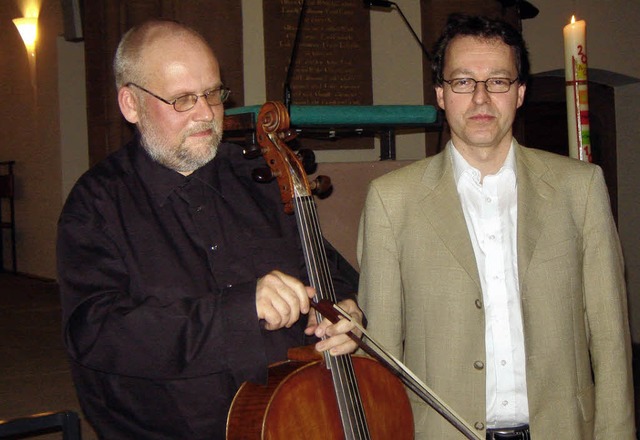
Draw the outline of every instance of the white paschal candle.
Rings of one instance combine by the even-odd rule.
[[[584,20],[576,21],[574,15],[570,23],[563,28],[564,43],[567,113],[569,148],[569,153],[571,157],[582,160],[592,162],[590,140],[587,76],[586,25]]]

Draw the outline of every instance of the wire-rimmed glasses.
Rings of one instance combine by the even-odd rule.
[[[167,104],[172,105],[177,112],[185,112],[191,110],[196,104],[200,97],[204,97],[208,105],[213,106],[222,104],[226,101],[230,94],[230,89],[223,86],[214,89],[208,90],[201,94],[186,94],[178,97],[170,101],[163,98],[157,95],[143,87],[131,82],[126,84],[126,86],[133,86],[145,92],[159,100]]]
[[[492,93],[505,93],[509,91],[512,84],[516,82],[518,79],[511,80],[510,78],[489,78],[483,81],[479,81],[472,78],[456,78],[449,80],[442,80],[449,85],[454,93],[466,94],[473,93],[476,89],[478,83],[484,83],[487,92]]]

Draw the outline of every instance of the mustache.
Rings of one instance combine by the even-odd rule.
[[[185,130],[184,135],[185,137],[205,131],[211,130],[215,136],[221,134],[221,129],[220,125],[217,121],[213,120],[209,122],[202,121],[204,122],[196,122],[190,127]]]

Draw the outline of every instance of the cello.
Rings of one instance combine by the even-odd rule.
[[[289,360],[270,365],[267,386],[247,382],[242,385],[233,400],[227,419],[227,439],[343,439],[348,440],[391,439],[398,440],[413,439],[413,416],[406,391],[401,381],[380,363],[369,357],[347,355],[335,356],[314,353],[312,348],[290,350]],[[310,282],[317,292],[313,302],[327,301],[335,304],[336,299],[312,191],[314,185],[309,182],[300,160],[284,143],[291,138],[289,114],[281,102],[266,102],[259,111],[256,132],[262,154],[278,183],[285,212],[295,214]],[[319,323],[322,315],[316,311]]]

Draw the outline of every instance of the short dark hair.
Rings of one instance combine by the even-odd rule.
[[[498,39],[514,49],[519,83],[526,83],[529,78],[529,62],[526,44],[520,32],[507,22],[500,20],[482,16],[474,16],[459,14],[451,14],[440,37],[434,46],[432,64],[432,76],[434,85],[439,86],[443,85],[443,71],[445,60],[445,53],[448,46],[455,37],[462,36],[471,36],[486,40]]]

